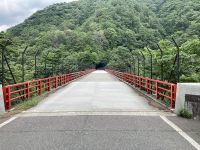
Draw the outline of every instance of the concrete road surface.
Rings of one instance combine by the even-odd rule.
[[[156,109],[148,105],[148,101],[137,93],[130,87],[125,84],[126,83],[121,82],[106,72],[104,71],[95,71],[84,78],[80,80],[74,82],[46,98],[45,100],[36,107],[30,110],[32,112],[54,112],[77,111],[129,111],[156,111]]]
[[[107,73],[103,71],[96,71],[76,81],[52,94],[43,101],[37,106],[8,120],[0,125],[0,150],[193,150],[197,149],[200,150],[199,141],[200,137],[199,122],[191,122],[179,118],[170,113],[166,113],[159,110],[148,105],[148,101],[128,86]]]

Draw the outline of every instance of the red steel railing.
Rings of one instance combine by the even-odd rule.
[[[47,91],[51,91],[51,89],[54,89],[67,83],[70,81],[80,77],[93,71],[95,70],[85,70],[87,71],[82,71],[74,73],[66,74],[59,76],[51,77],[29,81],[26,82],[9,85],[3,87],[3,90],[5,107],[8,111],[11,108],[12,102],[20,99],[27,100],[32,96],[33,96],[36,94],[40,95],[41,94]]]
[[[140,89],[146,91],[148,95],[149,94],[155,95],[156,99],[160,100],[164,100],[170,103],[170,108],[175,108],[176,92],[176,84],[174,84],[163,81],[152,79],[147,77],[139,76],[132,74],[120,72],[112,70],[107,69],[106,71],[116,76],[124,81],[129,83],[134,86],[140,88]]]

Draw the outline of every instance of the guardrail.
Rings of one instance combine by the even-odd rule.
[[[12,102],[13,102],[20,99],[24,100],[28,100],[31,96],[37,95],[41,95],[43,93],[47,91],[51,91],[51,89],[54,89],[60,86],[64,85],[70,81],[78,78],[91,72],[95,70],[85,70],[87,71],[82,71],[74,73],[66,74],[59,76],[50,77],[46,78],[29,81],[26,82],[9,85],[3,87],[3,93],[4,97],[5,109],[9,110],[12,106]]]
[[[121,79],[126,82],[131,83],[129,84],[136,86],[134,87],[138,87],[141,90],[143,90],[147,92],[147,94],[155,95],[156,99],[164,101],[170,104],[168,104],[170,108],[175,108],[176,92],[176,84],[174,84],[163,81],[152,79],[147,77],[139,76],[132,74],[120,72],[112,70],[107,69],[106,71]]]

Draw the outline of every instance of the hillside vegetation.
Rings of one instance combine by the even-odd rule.
[[[160,65],[162,61],[164,65],[164,81],[177,82],[177,67],[172,65],[176,54],[176,48],[171,39],[173,36],[180,48],[181,68],[180,67],[181,82],[200,82],[200,1],[198,0],[103,0],[81,0],[76,2],[55,4],[37,12],[20,24],[10,29],[5,33],[1,33],[0,38],[0,42],[4,47],[7,38],[11,40],[8,44],[6,54],[9,60],[13,72],[18,82],[22,80],[21,54],[25,47],[28,46],[26,53],[25,72],[25,80],[29,80],[35,77],[42,77],[92,68],[99,64],[122,71],[128,71],[137,74],[137,70],[134,66],[137,68],[137,59],[140,58],[140,75],[143,75],[143,71],[145,70],[146,76],[150,76],[150,56],[147,50],[147,46],[153,54],[153,78],[160,79]],[[38,49],[37,64],[37,73],[34,72],[34,55]],[[13,82],[8,69],[6,69],[6,82],[9,83]],[[160,58],[160,52],[156,44],[158,43],[164,52],[163,59]],[[145,54],[146,64],[145,69],[142,63],[143,59],[141,51]],[[45,60],[47,65],[45,71]]]

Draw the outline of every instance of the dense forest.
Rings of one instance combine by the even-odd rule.
[[[58,3],[36,12],[22,23],[16,26],[11,28],[6,32],[0,32],[0,48],[5,50],[6,57],[15,78],[17,82],[23,81],[22,72],[22,53],[26,49],[24,54],[25,60],[25,80],[42,77],[77,71],[104,65],[108,68],[112,68],[116,70],[129,72],[142,75],[150,77],[150,53],[152,53],[153,61],[153,78],[157,79],[161,79],[160,67],[163,63],[163,80],[173,82],[177,82],[177,70],[180,74],[180,78],[181,82],[200,82],[200,0],[105,0],[81,0],[68,3]],[[177,49],[176,44],[180,47],[180,72],[177,67],[174,63]],[[8,67],[6,67],[6,83],[14,83]],[[37,63],[36,72],[34,66],[35,62],[33,58],[37,58]],[[163,52],[163,57],[161,57],[160,48]],[[176,45],[172,40],[172,36],[175,39]],[[140,73],[137,71],[138,64]]]

